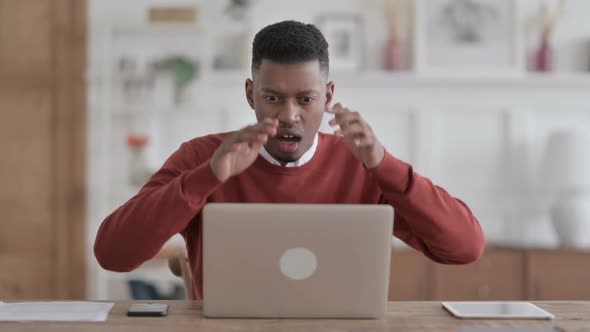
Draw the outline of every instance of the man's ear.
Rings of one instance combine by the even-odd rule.
[[[254,97],[254,89],[253,82],[251,79],[247,79],[245,82],[245,90],[246,96],[248,103],[252,109],[253,110],[255,110]]]
[[[326,90],[326,97],[325,110],[328,111],[330,110],[330,106],[333,99],[334,91],[334,83],[335,82],[331,81],[327,83]]]

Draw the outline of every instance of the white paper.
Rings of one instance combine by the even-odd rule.
[[[90,302],[63,302],[28,302],[6,303],[0,302],[0,321],[24,321],[28,322],[37,321],[57,321],[98,322],[105,321],[109,313],[113,307],[114,303]]]

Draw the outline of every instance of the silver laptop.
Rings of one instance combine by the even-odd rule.
[[[216,204],[205,205],[203,213],[203,314],[208,317],[265,318],[381,318],[386,311],[389,280],[393,210],[391,206],[383,205],[256,204]]]

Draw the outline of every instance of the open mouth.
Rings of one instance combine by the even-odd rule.
[[[280,133],[280,131],[276,137],[279,144],[279,148],[281,152],[286,153],[292,153],[296,151],[302,138],[301,134],[295,133]]]

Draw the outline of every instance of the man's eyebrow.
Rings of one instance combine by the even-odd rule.
[[[319,91],[311,89],[309,90],[302,91],[297,93],[297,95],[304,95],[315,94],[319,94]]]
[[[305,90],[297,93],[297,95],[320,94],[319,93],[319,91],[311,89],[309,90]],[[269,88],[262,88],[261,91],[263,92],[272,94],[277,95],[282,95],[283,93],[274,90]]]
[[[282,94],[282,93],[269,88],[262,88],[261,91],[264,92],[278,95]]]

